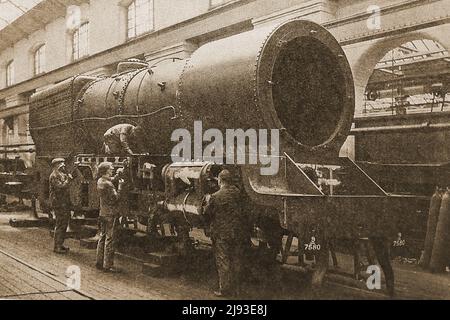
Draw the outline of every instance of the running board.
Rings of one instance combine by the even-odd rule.
[[[340,238],[384,237],[393,238],[409,214],[417,204],[418,198],[414,196],[392,196],[388,194],[354,162],[347,158],[340,158],[333,162],[327,163],[305,164],[295,162],[289,155],[285,154],[280,171],[276,176],[265,177],[259,175],[259,168],[250,166],[243,166],[242,171],[244,187],[249,197],[255,204],[272,208],[278,212],[281,226],[286,229],[297,234],[305,234],[314,229],[323,231],[327,237]]]

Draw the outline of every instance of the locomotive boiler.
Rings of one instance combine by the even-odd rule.
[[[49,162],[56,156],[76,160],[80,174],[74,196],[76,206],[87,211],[99,208],[95,188],[96,168],[101,161],[109,160],[117,167],[124,167],[129,177],[129,189],[124,211],[148,226],[155,212],[164,212],[179,228],[200,225],[205,195],[217,189],[216,178],[222,165],[191,158],[189,162],[171,163],[171,151],[175,143],[170,139],[174,130],[182,128],[194,134],[194,121],[202,121],[203,130],[216,129],[224,132],[228,129],[279,129],[279,171],[271,176],[260,175],[260,165],[246,164],[232,167],[252,217],[266,218],[286,230],[299,236],[313,233],[325,249],[328,239],[367,237],[380,240],[375,246],[389,285],[393,288],[393,277],[383,241],[391,236],[403,219],[400,208],[405,198],[390,196],[350,159],[339,157],[339,151],[350,130],[354,112],[354,87],[351,70],[343,50],[331,34],[321,26],[309,21],[292,20],[277,26],[263,27],[208,43],[198,48],[189,59],[172,59],[150,67],[142,62],[130,61],[119,64],[117,74],[109,77],[76,76],[32,96],[30,108],[30,130],[36,146],[36,165],[39,176],[40,203],[44,208],[48,194]],[[146,154],[126,157],[102,155],[102,138],[106,130],[119,123],[140,124],[145,130]]]

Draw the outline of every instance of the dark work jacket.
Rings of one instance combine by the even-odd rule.
[[[234,186],[224,186],[216,193],[212,194],[209,202],[205,210],[205,214],[210,218],[211,224],[211,234],[213,239],[218,239],[238,241],[244,241],[249,237],[248,232],[249,229],[248,222],[242,207],[242,198],[240,194],[240,190]]]
[[[53,209],[57,209],[70,210],[72,206],[70,198],[70,192],[69,188],[70,180],[67,174],[63,173],[56,169],[51,174],[49,178],[50,204]]]
[[[118,203],[120,196],[119,192],[117,192],[115,187],[112,182],[112,180],[104,177],[100,177],[97,182],[97,188],[100,201],[100,216],[105,217],[116,217],[119,215],[118,208]]]
[[[119,124],[107,130],[104,136],[104,140],[110,149],[111,153],[121,153],[123,152],[129,154],[133,153],[129,145],[132,141],[130,140],[134,139],[132,132],[135,127],[130,124]]]

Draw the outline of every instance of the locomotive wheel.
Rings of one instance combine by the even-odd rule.
[[[54,223],[54,222],[56,218],[56,216],[54,210],[50,210],[47,214],[48,214],[49,221],[50,223]]]
[[[137,222],[141,225],[145,226],[146,228],[149,224],[149,219],[147,217],[141,216],[137,216]]]
[[[392,297],[395,295],[394,274],[389,254],[389,246],[385,238],[370,238],[370,241],[374,250],[377,259],[385,276],[386,286],[387,292],[390,297]]]
[[[329,246],[327,241],[323,241],[321,250],[316,254],[316,265],[312,275],[311,285],[314,291],[315,290],[319,289],[322,287],[327,270],[328,272],[329,262]]]

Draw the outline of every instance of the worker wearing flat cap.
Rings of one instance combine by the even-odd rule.
[[[119,272],[119,270],[113,267],[114,261],[115,242],[117,234],[118,221],[119,217],[118,206],[124,182],[121,178],[120,178],[117,191],[112,181],[113,177],[113,165],[109,162],[102,162],[98,168],[98,176],[100,176],[97,182],[97,188],[100,201],[100,237],[97,248],[96,268],[108,272]]]
[[[72,204],[71,205],[69,186],[73,179],[72,175],[67,173],[65,162],[64,158],[57,158],[52,161],[52,172],[49,178],[50,200],[50,205],[54,212],[56,219],[54,237],[54,252],[61,254],[68,252],[69,248],[64,247],[64,242],[67,228],[69,223]]]
[[[240,191],[233,183],[233,176],[229,170],[223,170],[218,177],[218,182],[220,190],[211,195],[206,206],[204,213],[210,220],[211,224],[211,235],[218,274],[219,282],[219,289],[213,293],[217,296],[235,296],[239,294],[244,254],[246,249],[250,243],[250,229],[248,220],[243,209],[243,200],[241,196]]]

